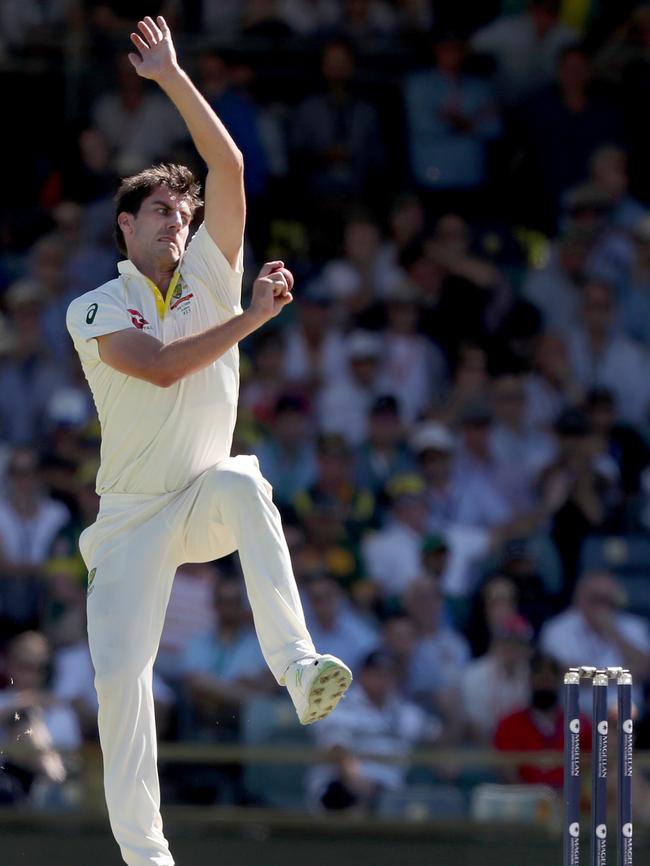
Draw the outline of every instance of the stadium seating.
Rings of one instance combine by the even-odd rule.
[[[284,697],[257,697],[248,701],[242,715],[242,740],[246,746],[290,746],[295,747],[311,745],[309,730],[299,724],[292,706]],[[280,808],[305,808],[305,766],[300,764],[257,764],[251,763],[246,766],[244,774],[244,785],[248,795],[253,801]]]
[[[459,820],[466,817],[467,810],[465,800],[460,789],[452,785],[440,784],[438,785],[412,785],[396,791],[386,791],[381,794],[377,806],[377,813],[380,818],[413,821]]]

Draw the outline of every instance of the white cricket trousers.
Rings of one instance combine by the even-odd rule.
[[[162,495],[110,494],[102,496],[97,521],[81,534],[80,549],[89,571],[96,570],[88,591],[88,632],[99,704],[98,725],[104,764],[104,788],[112,830],[127,866],[173,866],[174,862],[162,830],[152,679],[152,673],[175,571],[181,563],[211,561],[238,549],[260,646],[269,667],[279,684],[289,664],[315,652],[307,629],[278,512],[272,501],[270,484],[261,475],[256,457],[240,456],[223,460],[203,474],[184,490]]]

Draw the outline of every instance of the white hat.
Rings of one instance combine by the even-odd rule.
[[[455,441],[453,435],[447,427],[438,422],[431,421],[422,423],[416,427],[411,437],[409,443],[412,450],[417,454],[427,450],[435,450],[445,452],[452,452],[455,447]]]
[[[376,358],[380,356],[382,348],[381,338],[370,332],[358,330],[349,335],[346,342],[346,347],[348,359],[371,358]]]

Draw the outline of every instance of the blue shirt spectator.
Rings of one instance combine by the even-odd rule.
[[[244,156],[245,172],[244,178],[247,196],[254,199],[265,193],[269,173],[268,162],[263,146],[257,106],[248,96],[238,90],[233,84],[230,66],[218,52],[206,52],[199,60],[201,87],[208,101],[228,130]]]
[[[501,98],[506,103],[512,105],[532,89],[551,81],[556,61],[563,48],[577,41],[577,33],[558,21],[559,0],[531,0],[526,11],[519,14],[500,17],[479,30],[472,37],[472,49],[493,57],[496,66],[495,77]]]
[[[501,127],[494,92],[490,83],[462,73],[465,51],[463,42],[449,36],[435,45],[436,68],[417,72],[407,77],[405,91],[408,143],[412,174],[419,185],[426,188],[455,189],[473,189],[484,185],[486,180],[486,144],[499,135]]]
[[[311,579],[308,585],[306,596],[306,617],[309,630],[315,645],[323,652],[344,656],[353,673],[371,650],[376,649],[379,643],[379,637],[377,631],[363,619],[354,609],[335,580],[326,576]]]

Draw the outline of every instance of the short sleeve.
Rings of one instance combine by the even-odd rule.
[[[67,309],[66,324],[76,349],[82,359],[99,360],[99,354],[96,338],[103,335],[131,328],[132,323],[127,311],[114,296],[108,293],[95,292],[74,300]]]
[[[188,284],[197,280],[203,284],[215,298],[219,304],[231,314],[241,312],[241,286],[243,270],[243,244],[239,251],[236,267],[232,267],[208,232],[203,222],[186,249],[181,266],[181,274]]]

